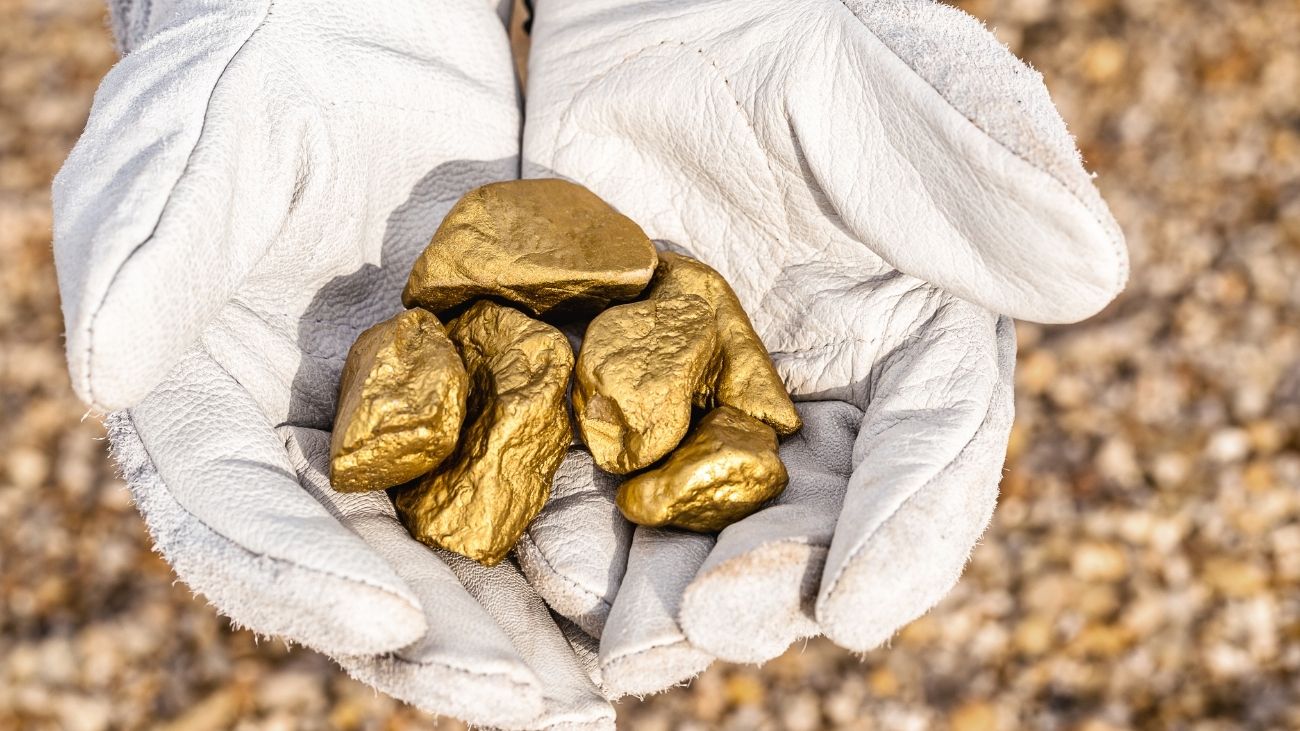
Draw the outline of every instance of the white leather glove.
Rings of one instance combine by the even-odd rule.
[[[183,580],[239,625],[310,646],[334,657],[354,676],[418,707],[483,725],[516,728],[613,728],[613,715],[561,626],[511,563],[489,569],[424,547],[405,534],[385,494],[340,495],[328,488],[325,468],[339,372],[350,344],[362,329],[400,310],[399,293],[413,261],[450,205],[472,186],[517,176],[521,114],[502,16],[485,0],[398,0],[368,4],[317,0],[154,2],[115,6],[124,58],[103,80],[86,131],[55,182],[55,245],[74,387],[93,406],[119,410],[108,419],[112,444],[157,545]]]
[[[782,446],[791,484],[773,505],[713,536],[625,526],[610,500],[616,483],[575,460],[520,549],[520,563],[551,605],[600,639],[598,664],[609,695],[652,692],[700,671],[714,657],[754,663],[776,656],[797,638],[822,633],[855,652],[871,649],[935,604],[954,584],[994,508],[1013,410],[1014,335],[1010,317],[1058,323],[1089,317],[1117,295],[1128,274],[1123,237],[1083,167],[1040,79],[964,12],[926,0],[542,0],[534,26],[524,150],[525,176],[558,175],[585,183],[660,240],[712,264],[732,283],[800,407],[806,426]]]

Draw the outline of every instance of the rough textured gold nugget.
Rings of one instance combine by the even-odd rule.
[[[793,434],[803,424],[769,356],[732,289],[717,271],[694,259],[662,251],[655,277],[641,302],[613,307],[600,314],[589,324],[578,360],[573,405],[581,435],[600,468],[622,475],[646,467],[669,453],[686,436],[693,408],[730,405],[771,426],[781,435]]]
[[[514,303],[537,316],[591,314],[607,307],[611,302],[632,300],[646,287],[655,269],[657,258],[653,244],[639,226],[584,187],[557,178],[496,182],[470,191],[454,205],[415,264],[402,297],[407,306],[421,305],[437,313],[479,297],[495,297]]]
[[[668,296],[697,295],[709,303],[715,314],[722,356],[722,363],[715,389],[716,403],[733,406],[773,427],[781,436],[790,436],[802,426],[802,422],[770,357],[732,288],[718,272],[700,261],[670,252],[661,252],[659,265],[647,296],[651,299]]]
[[[700,532],[718,531],[754,512],[766,502],[780,494],[787,484],[788,475],[779,457],[777,435],[770,426],[732,407],[722,406],[706,415],[681,445],[658,467],[627,480],[618,491],[617,506],[630,521],[647,526],[673,526]]]
[[[413,308],[364,331],[352,345],[342,372],[339,401],[331,444],[331,484],[337,491],[348,492],[384,489],[410,481],[437,467],[454,449],[465,414],[468,377],[460,357],[437,318],[425,310]]]
[[[624,474],[649,466],[677,446],[689,429],[693,406],[704,407],[720,366],[717,334],[712,310],[700,296],[689,295],[678,297],[665,297],[613,307],[594,318],[587,329],[577,363],[573,405],[581,436],[598,466],[609,472]]]
[[[413,536],[429,545],[441,547],[491,566],[504,558],[547,499],[552,481],[572,437],[564,399],[574,358],[567,340],[559,331],[512,308],[480,300],[452,322],[447,331],[464,359],[470,382],[469,412],[475,416],[465,429],[454,455],[439,469],[397,495],[398,514]]]

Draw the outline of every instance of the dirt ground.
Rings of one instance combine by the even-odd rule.
[[[1300,10],[1298,0],[972,0],[962,3],[1043,72],[1130,241],[1134,268],[1129,290],[1102,315],[1080,326],[1019,328],[1018,414],[1000,508],[964,579],[948,599],[881,649],[860,658],[814,640],[762,668],[718,665],[685,688],[619,706],[625,729],[1062,729],[1300,729]],[[63,363],[60,316],[50,253],[49,182],[85,120],[95,84],[115,58],[98,0],[0,0],[0,729],[349,729],[462,728],[454,720],[437,722],[353,682],[321,656],[237,631],[185,588],[151,550],[145,530],[104,456],[101,428],[71,393]]]

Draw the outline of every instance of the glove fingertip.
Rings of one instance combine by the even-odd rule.
[[[929,430],[939,441],[927,448],[927,459],[890,461],[887,455],[904,453],[899,445],[916,437],[886,428],[867,435],[870,443],[852,476],[814,611],[823,633],[838,645],[863,653],[887,641],[894,633],[935,606],[957,583],[981,534],[987,529],[996,506],[1004,456],[1013,416],[1012,380],[1016,348],[1013,322],[1001,316],[993,323],[991,336],[994,345],[993,382],[983,417],[971,430],[968,417],[949,420],[931,419]],[[901,380],[887,385],[896,394],[907,391],[907,384],[920,373],[933,372],[922,359],[898,375]],[[891,422],[890,412],[905,405],[904,400],[892,406],[880,397],[866,413],[866,421]],[[944,442],[963,445],[937,464],[932,461]]]
[[[833,571],[826,572],[815,607],[815,617],[824,634],[838,645],[857,652],[866,652],[884,643],[902,627],[929,611],[955,586],[965,568],[974,545],[992,517],[997,495],[996,476],[977,475],[976,484],[931,485],[917,494]]]
[[[705,570],[693,580],[683,596],[679,619],[686,636],[692,644],[725,661],[743,663],[762,663],[778,656],[796,640],[817,634],[818,630],[812,615],[812,604],[817,592],[827,548],[797,541],[780,541],[769,543]]]
[[[551,609],[570,621],[591,637],[599,638],[609,615],[612,604],[610,599],[583,588],[574,577],[565,575],[556,568],[529,534],[525,533],[516,545],[515,554],[521,570],[530,583]]]
[[[712,656],[691,646],[689,642],[682,640],[668,644],[648,647],[632,652],[602,658],[600,668],[604,691],[609,699],[615,699],[629,695],[641,697],[661,692],[691,679],[707,668],[713,660]]]

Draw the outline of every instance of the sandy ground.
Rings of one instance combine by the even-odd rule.
[[[1134,267],[1130,289],[1100,317],[1075,327],[1021,327],[1017,422],[999,511],[958,588],[932,613],[908,627],[888,647],[859,658],[814,640],[762,668],[717,665],[686,688],[619,706],[625,729],[1063,729],[1300,729],[1300,93],[1300,3],[1295,0],[972,0],[961,5],[993,24],[1002,38],[1044,72],[1131,243]],[[115,58],[97,1],[0,0],[0,610],[0,728],[63,729],[392,729],[433,727],[435,722],[350,680],[320,656],[233,630],[151,553],[146,533],[104,457],[101,429],[71,394],[64,371],[59,310],[50,255],[49,182],[84,121],[96,81]]]

